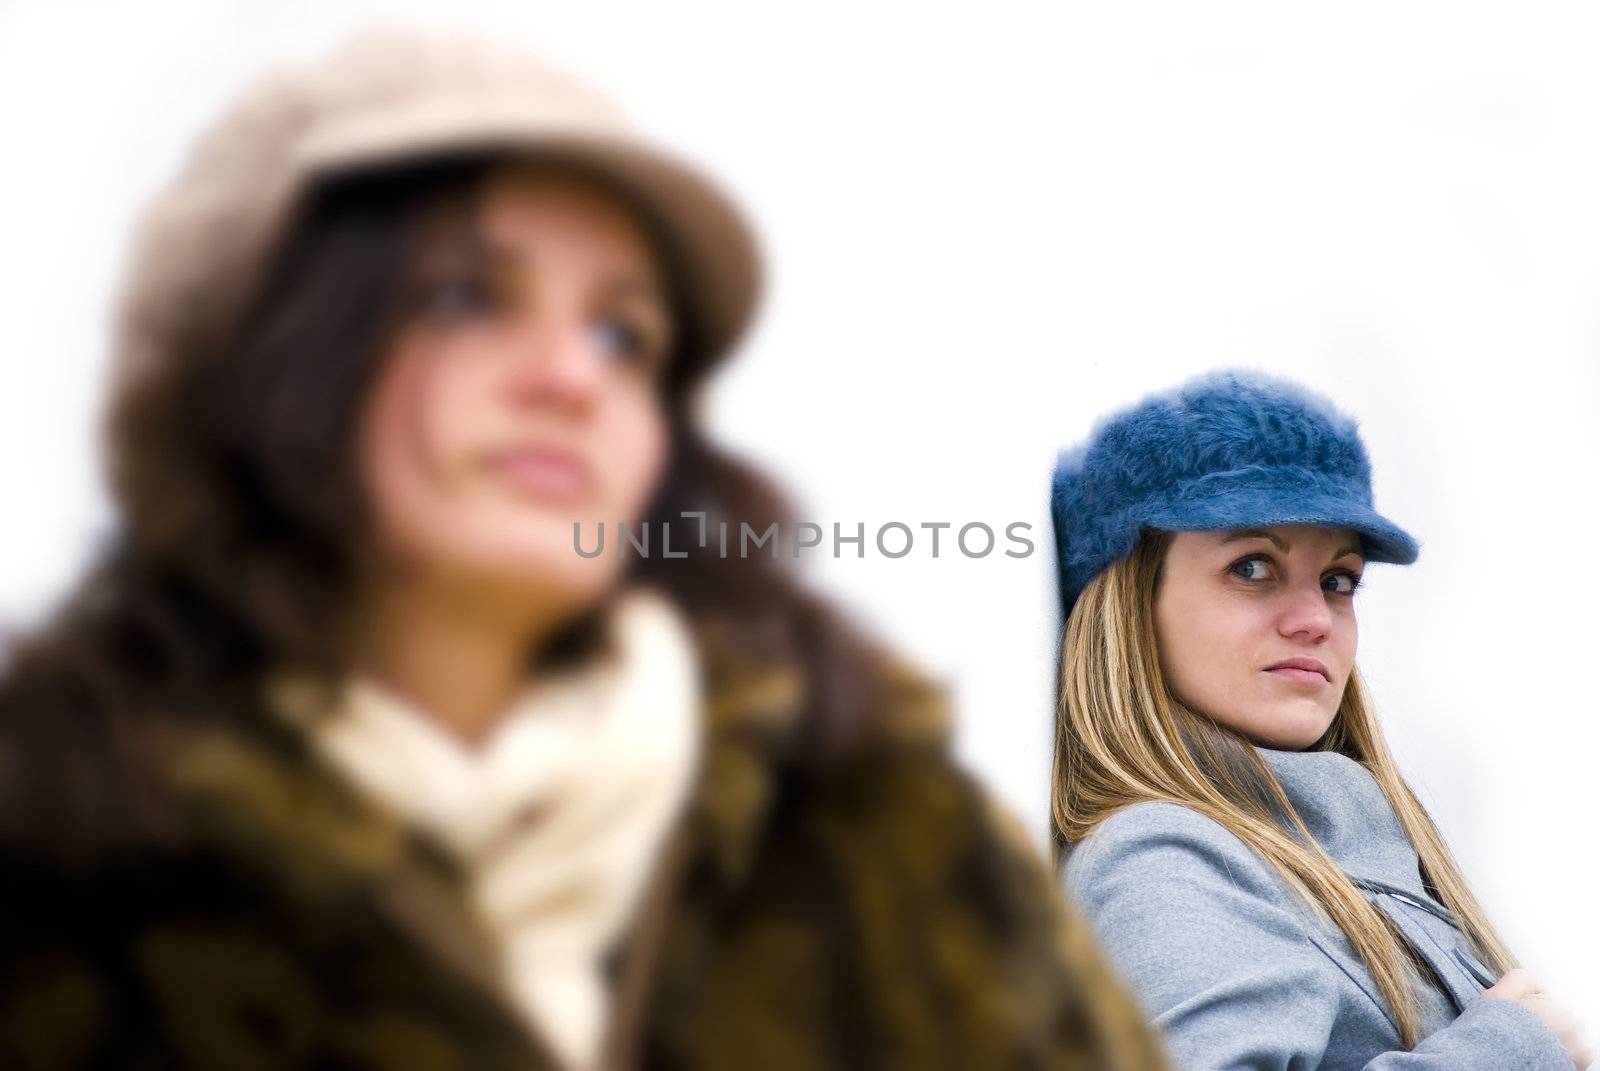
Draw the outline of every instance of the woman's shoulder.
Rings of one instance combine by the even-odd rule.
[[[1229,851],[1236,847],[1249,850],[1240,839],[1223,824],[1192,806],[1168,800],[1143,800],[1123,805],[1102,818],[1074,847],[1068,858],[1070,866],[1081,867],[1110,855],[1127,855],[1159,850],[1165,847]]]
[[[1131,892],[1158,898],[1181,888],[1187,897],[1200,898],[1217,891],[1231,898],[1244,896],[1277,904],[1288,903],[1290,892],[1262,857],[1226,825],[1193,807],[1172,801],[1150,800],[1126,804],[1100,821],[1087,836],[1075,844],[1066,856],[1062,877],[1069,891],[1092,910],[1096,905]]]
[[[1312,920],[1287,886],[1261,855],[1223,824],[1191,807],[1163,800],[1130,804],[1107,817],[1069,853],[1064,878],[1069,896],[1080,906],[1099,939],[1154,1015],[1165,1013],[1226,982],[1232,971],[1254,971],[1263,962],[1293,973],[1302,999],[1320,999],[1318,987],[1337,983],[1311,938]]]
[[[10,663],[0,677],[0,851],[21,857],[36,849],[43,856],[74,850],[120,827],[130,814],[128,791],[134,746],[129,733],[119,733],[95,693],[91,678],[68,667],[43,658]]]

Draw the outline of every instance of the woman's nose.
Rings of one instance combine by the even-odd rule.
[[[554,408],[573,415],[582,415],[591,410],[600,398],[604,382],[604,364],[589,343],[587,324],[575,322],[548,322],[526,329],[516,340],[506,379],[506,390],[513,401],[521,406]]]
[[[1326,638],[1332,630],[1332,616],[1325,593],[1319,584],[1315,587],[1297,586],[1284,593],[1284,603],[1280,609],[1279,631],[1284,636],[1317,642]]]

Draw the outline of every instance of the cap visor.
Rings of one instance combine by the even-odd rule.
[[[1369,561],[1409,564],[1418,558],[1419,545],[1408,533],[1364,504],[1342,497],[1303,492],[1263,491],[1239,493],[1206,500],[1175,504],[1152,513],[1146,523],[1153,527],[1178,531],[1220,530],[1273,525],[1313,525],[1354,529],[1362,537],[1364,557]]]

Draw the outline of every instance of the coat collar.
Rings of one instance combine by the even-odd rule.
[[[1280,751],[1257,746],[1254,751],[1266,762],[1314,839],[1348,875],[1362,883],[1407,893],[1426,902],[1432,898],[1422,885],[1418,856],[1375,777],[1361,762],[1333,751]]]
[[[470,904],[463,875],[440,843],[393,811],[359,791],[271,707],[272,697],[264,691],[257,708],[204,727],[170,725],[164,779],[183,807],[202,846],[300,900],[337,902],[362,895],[441,964],[480,990],[486,1000],[520,1021],[501,974],[498,951]],[[671,838],[675,846],[652,877],[647,897],[662,915],[714,911],[716,890],[731,891],[750,872],[781,778],[781,770],[803,719],[803,673],[790,661],[744,655],[715,622],[693,622],[705,676],[701,714],[705,743],[699,775]],[[653,953],[646,940],[630,940],[623,975],[647,972]],[[530,1037],[530,1067],[556,1066],[541,1039]],[[631,1012],[636,1020],[649,997],[647,980]],[[677,895],[686,880],[696,882],[692,903]],[[665,924],[660,917],[642,924],[646,933]],[[637,1021],[623,1031],[637,1044]]]

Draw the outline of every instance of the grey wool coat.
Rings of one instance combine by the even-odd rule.
[[[1108,817],[1070,852],[1064,880],[1089,917],[1096,935],[1168,1042],[1173,1062],[1184,1071],[1345,1071],[1571,1071],[1572,1065],[1554,1032],[1521,1006],[1480,995],[1495,977],[1472,953],[1451,914],[1424,889],[1415,852],[1373,776],[1359,762],[1332,752],[1278,752],[1258,747],[1312,834],[1373,902],[1393,920],[1434,977],[1415,977],[1424,1038],[1408,1052],[1374,982],[1339,929],[1315,917],[1260,856],[1219,824],[1178,803],[1150,802],[1128,806]]]

